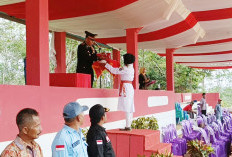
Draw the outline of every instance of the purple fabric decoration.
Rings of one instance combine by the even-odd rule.
[[[198,116],[197,119],[197,125],[199,126],[204,123],[202,117]]]
[[[182,126],[183,138],[185,138],[187,140],[193,140],[198,139],[199,141],[201,137],[201,133],[198,131],[193,130],[191,126],[190,121],[184,121],[182,122]]]
[[[208,124],[206,127],[205,125],[205,129],[208,134],[210,138],[210,142],[213,144],[218,145],[220,146],[220,150],[219,148],[220,152],[217,154],[221,154],[218,156],[222,157],[226,157],[227,155],[226,148],[226,144],[225,142],[221,140],[217,140],[215,136],[214,131]]]
[[[204,142],[208,145],[210,145],[210,141],[210,140],[207,135],[206,131],[202,128],[199,127],[199,130],[201,133],[202,138]],[[213,147],[214,151],[214,153],[210,154],[210,157],[220,157],[220,146],[215,144],[212,144],[211,146]]]
[[[172,153],[175,155],[179,155],[184,156],[182,155],[186,154],[187,148],[186,140],[181,138],[179,138],[178,139],[177,134],[174,124],[169,124],[167,128],[165,127],[162,128],[163,142],[168,143],[172,143],[171,150],[172,148]]]
[[[212,124],[213,131],[214,129],[216,139],[219,140],[224,141],[226,145],[226,150],[227,154],[230,154],[230,147],[231,143],[230,139],[225,136],[222,136],[220,133],[218,125],[214,122]]]

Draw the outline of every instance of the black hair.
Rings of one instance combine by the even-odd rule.
[[[127,53],[128,54],[123,55],[124,61],[125,66],[126,65],[134,63],[135,59],[135,56],[131,54]]]
[[[206,95],[206,93],[202,93],[202,95]]]
[[[37,111],[34,109],[28,108],[24,108],[26,109],[22,109],[21,112],[20,110],[16,117],[16,123],[20,131],[22,129],[25,124],[26,123],[30,121],[31,121],[33,116],[37,116],[39,115]]]
[[[91,124],[94,125],[100,122],[102,117],[105,115],[105,110],[102,105],[98,104],[94,105],[94,106],[90,108],[89,113]]]

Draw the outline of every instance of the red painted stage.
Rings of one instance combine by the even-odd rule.
[[[89,1],[71,0],[67,1],[59,0],[0,0],[0,16],[17,21],[26,24],[26,56],[27,86],[0,85],[0,153],[10,140],[14,139],[18,132],[15,122],[15,117],[19,110],[28,107],[34,108],[39,111],[44,134],[38,140],[46,157],[51,155],[50,146],[55,134],[63,125],[62,111],[65,104],[71,101],[76,101],[90,107],[98,103],[112,110],[108,114],[108,123],[104,124],[107,129],[117,129],[124,126],[124,113],[117,110],[119,76],[114,78],[114,89],[91,89],[88,83],[80,83],[79,74],[66,74],[66,35],[83,35],[84,31],[88,30],[99,34],[98,41],[110,45],[113,50],[113,59],[120,61],[120,48],[137,57],[134,64],[135,74],[133,84],[135,91],[135,110],[134,117],[147,116],[156,116],[160,128],[175,122],[175,102],[187,102],[195,99],[200,100],[200,94],[182,93],[174,93],[174,62],[197,68],[215,69],[220,68],[231,68],[230,61],[232,48],[229,42],[232,36],[230,24],[232,3],[227,0],[218,1],[214,0],[196,0],[192,1],[182,0],[174,0],[170,1],[164,0],[115,0]],[[128,133],[111,130],[109,133],[118,157],[125,157],[134,156],[138,153],[149,155],[153,150],[170,151],[170,144],[160,144],[160,131],[140,130],[134,130]],[[139,65],[138,60],[138,48],[147,49],[166,57],[166,71],[167,91],[138,90]],[[49,30],[55,31],[55,44],[57,67],[54,74],[49,74]],[[205,97],[210,106],[215,106],[219,93],[212,93]],[[84,127],[90,126],[88,114],[86,111]]]
[[[62,111],[65,104],[71,101],[77,101],[84,105],[88,105],[90,107],[98,103],[110,108],[111,110],[107,115],[108,119],[108,123],[105,124],[106,129],[116,129],[124,126],[124,113],[116,110],[117,109],[118,89],[96,89],[72,87],[60,87],[22,86],[1,85],[0,92],[1,92],[0,99],[0,128],[1,132],[0,137],[0,151],[10,142],[6,142],[14,139],[18,132],[15,121],[15,117],[19,110],[26,107],[34,108],[39,111],[43,130],[42,135],[39,140],[39,142],[44,152],[50,154],[50,146],[55,134],[64,124],[62,115]],[[134,117],[147,116],[156,116],[160,128],[169,124],[174,123],[175,125],[175,114],[174,105],[176,101],[183,102],[182,98],[186,96],[186,94],[177,94],[171,91],[135,90],[135,112]],[[216,104],[215,97],[220,96],[216,93],[207,97],[207,101],[212,102],[210,105]],[[84,127],[90,126],[88,112],[86,112]],[[158,131],[155,138],[157,143],[161,142]],[[138,152],[150,153],[147,145],[145,150]],[[140,134],[135,131],[131,132],[133,133]],[[193,98],[192,94],[187,94]],[[148,129],[147,134],[151,133]],[[121,132],[124,137],[126,134]],[[112,137],[113,142],[114,137]]]

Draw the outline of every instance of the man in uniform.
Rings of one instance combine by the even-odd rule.
[[[91,76],[91,86],[92,88],[94,77],[94,73],[92,67],[93,62],[96,61],[97,61],[97,53],[95,49],[94,50],[95,38],[97,35],[98,34],[93,34],[87,31],[85,31],[86,37],[84,42],[78,46],[77,55],[77,67],[76,72],[79,73],[90,74]]]
[[[107,121],[106,113],[104,113],[109,111],[109,109],[105,108],[103,108],[103,106],[99,104],[95,104],[90,110],[89,113],[91,124],[90,128],[87,134],[87,139],[88,147],[87,149],[89,157],[115,157],[115,154],[111,144],[111,142],[105,130],[105,128],[103,128],[103,124]]]
[[[82,132],[82,129],[80,128],[84,121],[84,111],[88,110],[88,106],[81,106],[79,103],[75,102],[71,102],[64,106],[63,115],[65,123],[65,124],[62,130],[59,131],[53,141],[52,146],[52,157],[88,157],[87,150],[87,145],[86,140]]]

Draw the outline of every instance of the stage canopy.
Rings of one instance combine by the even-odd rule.
[[[232,0],[84,0],[49,0],[49,28],[54,31],[63,32],[63,31],[74,34],[84,36],[84,31],[87,30],[99,34],[98,41],[119,49],[126,49],[126,29],[131,28],[142,28],[138,36],[138,48],[151,50],[165,57],[167,47],[176,49],[174,53],[174,62],[195,68],[218,69],[223,69],[232,68]],[[0,0],[0,11],[20,19],[25,19],[25,0]]]

